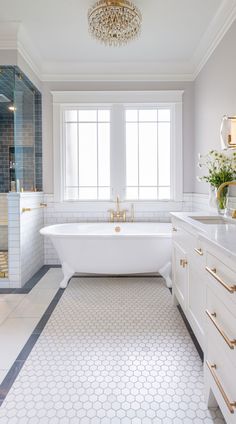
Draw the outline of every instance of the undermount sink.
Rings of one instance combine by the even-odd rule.
[[[231,219],[230,218],[228,219],[223,217],[213,216],[190,216],[190,218],[203,224],[210,225],[220,225],[235,224],[235,222]]]

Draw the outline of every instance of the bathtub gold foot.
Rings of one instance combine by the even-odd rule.
[[[65,263],[62,264],[62,269],[64,277],[62,281],[60,283],[60,288],[61,288],[65,289],[67,286],[69,282],[69,281],[74,274],[74,271]]]

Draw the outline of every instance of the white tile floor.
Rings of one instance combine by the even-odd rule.
[[[0,409],[0,424],[7,424],[68,424],[114,424],[118,423],[131,424],[220,424],[224,422],[218,410],[209,411],[206,406],[203,394],[203,370],[201,361],[177,309],[173,307],[170,293],[161,280],[154,278],[105,278],[74,278],[69,285]]]
[[[29,293],[30,294],[0,294],[0,379],[0,385],[26,342],[30,336],[33,330],[58,290],[58,279],[61,278],[61,269],[51,269]]]

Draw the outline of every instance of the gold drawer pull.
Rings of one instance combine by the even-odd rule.
[[[207,360],[206,363],[219,390],[230,412],[231,413],[233,414],[236,407],[236,402],[231,402],[228,398],[228,397],[223,388],[222,384],[221,384],[215,371],[217,367],[216,366],[215,364],[210,364]]]
[[[188,262],[186,259],[180,259],[180,266],[182,266],[184,268],[187,266]]]
[[[207,309],[206,312],[207,315],[215,326],[218,331],[221,335],[227,344],[230,348],[230,349],[234,349],[236,345],[236,340],[230,340],[228,336],[225,333],[220,327],[217,322],[215,318],[216,318],[216,313],[210,313]]]
[[[206,267],[206,271],[214,278],[228,291],[232,294],[233,293],[236,291],[236,286],[230,286],[222,280],[220,276],[218,275],[217,274],[216,268],[212,268]]]
[[[203,256],[203,252],[201,248],[197,249],[199,248],[194,248],[194,251],[201,256]]]

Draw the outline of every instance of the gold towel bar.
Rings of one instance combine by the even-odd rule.
[[[217,375],[215,371],[216,369],[217,368],[215,364],[210,364],[207,360],[206,363],[209,369],[216,384],[227,406],[230,412],[231,413],[233,414],[236,407],[236,402],[231,402],[228,398],[227,394],[226,394],[222,385],[219,380]]]
[[[216,318],[216,313],[212,313],[207,310],[206,309],[206,313],[207,315],[210,319],[216,328],[227,344],[230,348],[230,349],[234,349],[236,346],[236,340],[231,340],[220,327],[217,322],[215,318]]]
[[[208,266],[205,268],[207,272],[221,284],[226,290],[232,294],[235,292],[236,292],[236,285],[230,286],[222,280],[222,279],[217,273],[216,268],[209,268]]]
[[[39,203],[41,204],[37,207],[31,208],[27,208],[25,207],[21,209],[22,213],[29,212],[33,210],[40,209],[47,207],[47,204],[45,203]]]
[[[201,248],[197,249],[199,248],[194,248],[194,251],[201,256],[203,256],[203,252]]]

